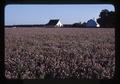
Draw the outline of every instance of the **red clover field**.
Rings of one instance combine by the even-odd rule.
[[[5,28],[5,77],[8,79],[110,79],[114,76],[115,66],[115,29],[113,28]]]

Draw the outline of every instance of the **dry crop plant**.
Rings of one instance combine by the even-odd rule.
[[[9,79],[19,79],[17,78],[24,79],[68,79],[72,78],[79,79],[108,79],[112,78],[114,74],[115,62],[115,34],[114,29],[110,28],[106,29],[100,28],[96,29],[82,28],[14,28],[16,29],[9,28],[5,28],[5,77]]]

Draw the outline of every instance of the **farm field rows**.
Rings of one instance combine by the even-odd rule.
[[[115,29],[113,28],[5,28],[5,77],[8,79],[19,79],[17,78],[24,79],[74,79],[110,79],[113,77],[115,69]]]

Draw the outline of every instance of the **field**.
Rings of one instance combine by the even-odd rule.
[[[115,32],[114,28],[63,28],[5,28],[5,77],[8,79],[110,79],[114,76],[115,66]]]

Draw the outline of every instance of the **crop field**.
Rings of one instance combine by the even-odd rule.
[[[113,28],[62,28],[5,28],[5,77],[8,79],[110,79],[114,76],[115,66],[115,29]]]

